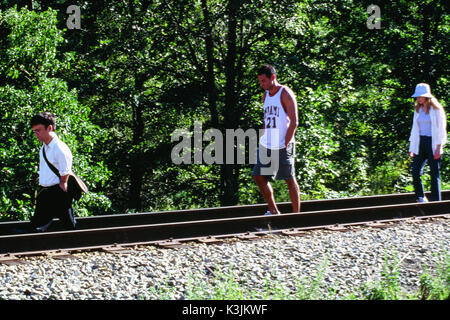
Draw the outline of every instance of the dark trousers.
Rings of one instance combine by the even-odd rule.
[[[434,159],[432,145],[431,137],[425,136],[420,136],[419,154],[415,154],[413,160],[412,169],[413,183],[415,192],[416,200],[420,197],[424,198],[424,191],[423,184],[421,178],[425,164],[428,163],[430,167],[431,185],[431,196],[429,200],[434,201],[441,201],[440,180],[440,159]]]
[[[50,225],[53,218],[59,218],[61,222],[62,227],[66,229],[75,229],[76,225],[76,222],[73,216],[72,202],[72,198],[57,185],[50,187],[43,187],[39,193],[37,199],[36,207],[34,216],[30,220],[31,224],[31,228],[36,229],[39,231],[46,231]]]

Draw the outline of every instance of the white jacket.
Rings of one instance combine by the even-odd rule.
[[[443,147],[446,142],[447,144],[446,119],[445,114],[443,109],[434,109],[431,105],[429,114],[431,119],[432,137],[432,149],[433,153],[435,152],[437,145],[441,145],[440,153],[443,154]],[[415,154],[419,154],[420,133],[419,132],[418,119],[419,113],[414,112],[413,123],[410,138],[409,137],[410,145],[409,152],[413,152]]]

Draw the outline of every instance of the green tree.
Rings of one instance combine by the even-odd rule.
[[[76,90],[70,90],[65,82],[54,75],[57,71],[69,67],[70,58],[67,54],[62,60],[57,59],[59,45],[63,40],[61,31],[56,28],[56,13],[50,10],[38,13],[23,8],[20,12],[13,8],[0,12],[0,32],[2,36],[0,40],[0,103],[1,107],[0,152],[1,160],[0,209],[2,218],[11,219],[20,219],[29,218],[34,206],[34,200],[37,191],[36,174],[39,161],[39,143],[30,130],[29,121],[34,114],[46,110],[57,114],[57,133],[70,147],[74,156],[74,171],[86,180],[94,193],[90,197],[90,205],[94,211],[100,202],[104,209],[108,202],[101,193],[95,194],[96,187],[104,184],[110,173],[101,162],[97,163],[92,161],[91,153],[95,144],[102,141],[102,131],[89,121],[90,108],[78,103]]]
[[[261,125],[261,92],[256,80],[255,70],[263,63],[271,63],[277,68],[280,82],[291,87],[297,96],[300,122],[296,137],[297,142],[296,173],[304,199],[405,191],[410,190],[409,159],[406,152],[412,116],[412,91],[418,82],[428,82],[445,106],[449,102],[448,7],[445,1],[422,0],[413,3],[401,0],[376,2],[381,10],[381,29],[367,29],[369,1],[324,0],[228,0],[80,1],[82,30],[68,30],[66,24],[68,3],[62,0],[23,1],[21,6],[35,11],[2,11],[0,29],[0,79],[2,114],[2,194],[3,206],[29,208],[32,189],[27,190],[11,177],[29,177],[35,170],[19,164],[35,161],[37,143],[28,132],[27,120],[33,112],[47,108],[69,116],[60,118],[59,127],[67,140],[81,157],[80,168],[88,177],[87,168],[95,168],[94,181],[106,181],[106,167],[113,173],[101,189],[111,201],[115,212],[213,206],[262,201],[251,175],[251,165],[174,165],[169,157],[172,147],[171,134],[177,127],[193,131],[194,121],[201,121],[204,129],[258,129]],[[450,176],[449,155],[447,147],[440,174],[444,184]],[[96,204],[99,213],[111,203],[102,198],[86,198],[86,202]],[[275,184],[278,200],[290,200],[283,184]],[[19,1],[0,1],[0,8],[6,9]],[[12,160],[12,155],[25,157],[23,161]]]

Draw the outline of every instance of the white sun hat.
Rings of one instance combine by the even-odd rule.
[[[416,86],[414,94],[411,96],[414,98],[419,97],[423,97],[432,98],[431,89],[429,85],[425,83],[420,83],[416,85]]]

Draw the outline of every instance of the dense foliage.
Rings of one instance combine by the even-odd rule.
[[[446,1],[376,1],[381,10],[381,29],[371,29],[367,27],[369,1],[269,0],[189,0],[79,1],[81,29],[69,29],[67,7],[72,4],[66,1],[4,1],[0,2],[0,182],[0,214],[3,219],[27,219],[32,212],[37,189],[38,144],[27,123],[34,113],[48,110],[58,114],[57,132],[70,147],[75,157],[74,171],[87,181],[92,192],[79,203],[77,213],[82,215],[226,205],[263,202],[251,176],[252,164],[173,164],[170,152],[176,143],[170,139],[175,128],[193,131],[195,121],[201,121],[203,132],[212,127],[220,130],[260,128],[262,123],[261,101],[262,95],[255,74],[257,67],[264,63],[275,64],[279,81],[291,87],[298,97],[300,123],[296,136],[296,173],[303,199],[376,194],[412,191],[408,145],[413,106],[411,95],[417,82],[429,82],[436,97],[446,106],[450,98],[449,83],[449,38],[450,15]],[[442,163],[441,178],[444,189],[449,187],[449,150],[447,146]],[[275,182],[276,200],[290,200],[284,182]]]

